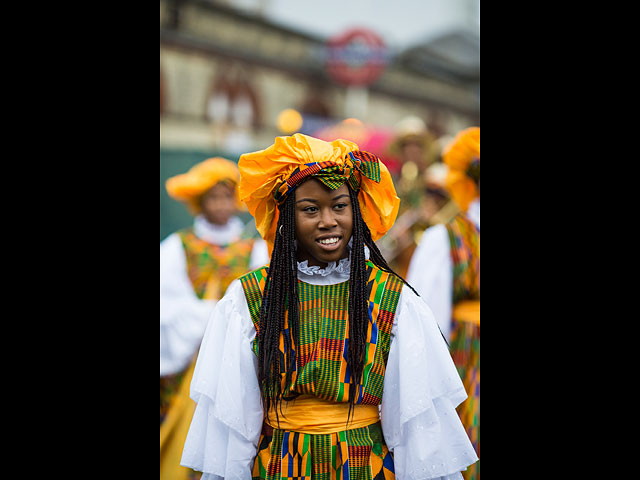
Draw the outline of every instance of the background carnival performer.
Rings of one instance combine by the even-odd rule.
[[[408,280],[431,307],[443,333],[450,339],[451,352],[468,394],[469,398],[458,407],[458,411],[476,451],[480,455],[480,222],[480,128],[474,127],[461,131],[443,152],[443,160],[449,169],[445,183],[453,199],[463,211],[444,225],[437,225],[427,229],[412,259],[408,272]],[[479,480],[479,461],[465,472],[466,480]]]
[[[341,479],[461,479],[460,472],[478,459],[454,410],[467,396],[430,308],[389,267],[374,242],[385,234],[396,219],[399,201],[387,168],[378,158],[346,140],[327,142],[300,134],[287,137],[279,137],[265,150],[242,155],[238,164],[241,172],[240,194],[272,252],[270,264],[249,273],[232,283],[214,310],[207,327],[191,384],[191,397],[198,403],[184,448],[182,464],[204,472],[203,480],[248,478]]]
[[[193,226],[171,234],[160,245],[160,478],[174,480],[189,478],[199,478],[200,474],[179,465],[182,450],[195,405],[189,398],[189,389],[197,352],[211,311],[233,279],[268,261],[267,245],[262,239],[243,238],[244,224],[234,214],[240,206],[237,194],[239,172],[235,163],[217,156],[197,164],[186,173],[167,179],[166,188],[171,197],[184,203],[195,217]]]
[[[446,136],[438,137],[431,133],[422,119],[414,116],[407,116],[396,125],[396,136],[388,149],[402,161],[401,171],[396,183],[401,203],[397,220],[389,232],[378,245],[391,266],[402,276],[406,276],[411,258],[423,232],[429,227],[438,223],[444,223],[457,214],[459,210],[456,204],[450,200],[448,192],[444,188],[444,177],[447,169],[441,160],[442,147],[449,142],[450,138]]]

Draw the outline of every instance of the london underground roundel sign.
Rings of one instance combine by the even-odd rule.
[[[341,84],[353,86],[362,86],[371,84],[381,75],[387,62],[386,48],[382,39],[377,34],[367,29],[355,28],[329,39],[327,45],[325,68],[333,80]]]

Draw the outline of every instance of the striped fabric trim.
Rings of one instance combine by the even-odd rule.
[[[463,300],[478,300],[480,296],[480,234],[474,223],[463,214],[459,214],[446,224],[450,245],[450,250],[453,267],[453,304]]]
[[[327,186],[330,190],[335,190],[347,181],[356,193],[360,188],[360,180],[359,175],[363,175],[377,183],[381,182],[380,160],[377,156],[369,152],[355,151],[345,155],[343,166],[331,161],[313,162],[302,164],[294,169],[287,179],[278,185],[274,191],[274,197],[277,203],[282,204],[301,182],[310,176],[313,176]]]
[[[257,356],[258,352],[258,347],[259,319],[262,294],[265,285],[268,272],[268,264],[253,271],[246,274],[239,278],[242,285],[250,314],[256,333],[252,346],[253,353]]]
[[[251,317],[253,323],[257,333],[259,332],[259,313],[260,309],[262,292],[264,288],[268,272],[268,266],[263,266],[240,277],[240,281],[242,285],[245,294]]]
[[[380,159],[375,155],[369,152],[363,151],[355,151],[349,153],[349,155],[358,169],[364,175],[368,178],[376,182],[380,182],[381,178],[380,165]]]

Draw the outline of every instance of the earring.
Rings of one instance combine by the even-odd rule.
[[[285,225],[281,224],[278,230],[281,236],[283,236],[282,229],[282,227]]]

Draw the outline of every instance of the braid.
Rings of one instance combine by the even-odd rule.
[[[278,419],[277,407],[283,397],[281,373],[285,373],[285,395],[291,384],[292,374],[296,367],[296,356],[298,337],[298,292],[296,254],[294,242],[295,234],[295,220],[294,199],[291,195],[280,208],[280,212],[271,260],[262,297],[258,343],[258,380],[260,385],[264,409],[267,413],[272,405],[276,407],[276,419]],[[283,335],[284,349],[286,356],[282,356],[279,347],[281,332],[285,331],[285,315],[291,335]]]
[[[349,401],[349,419],[353,408],[358,400],[359,387],[366,358],[364,349],[366,341],[366,334],[369,321],[368,306],[366,295],[366,262],[364,253],[363,242],[365,235],[363,227],[367,227],[361,220],[361,214],[356,192],[349,188],[349,192],[353,211],[353,221],[349,293],[348,316],[349,321],[348,360],[350,370]]]

